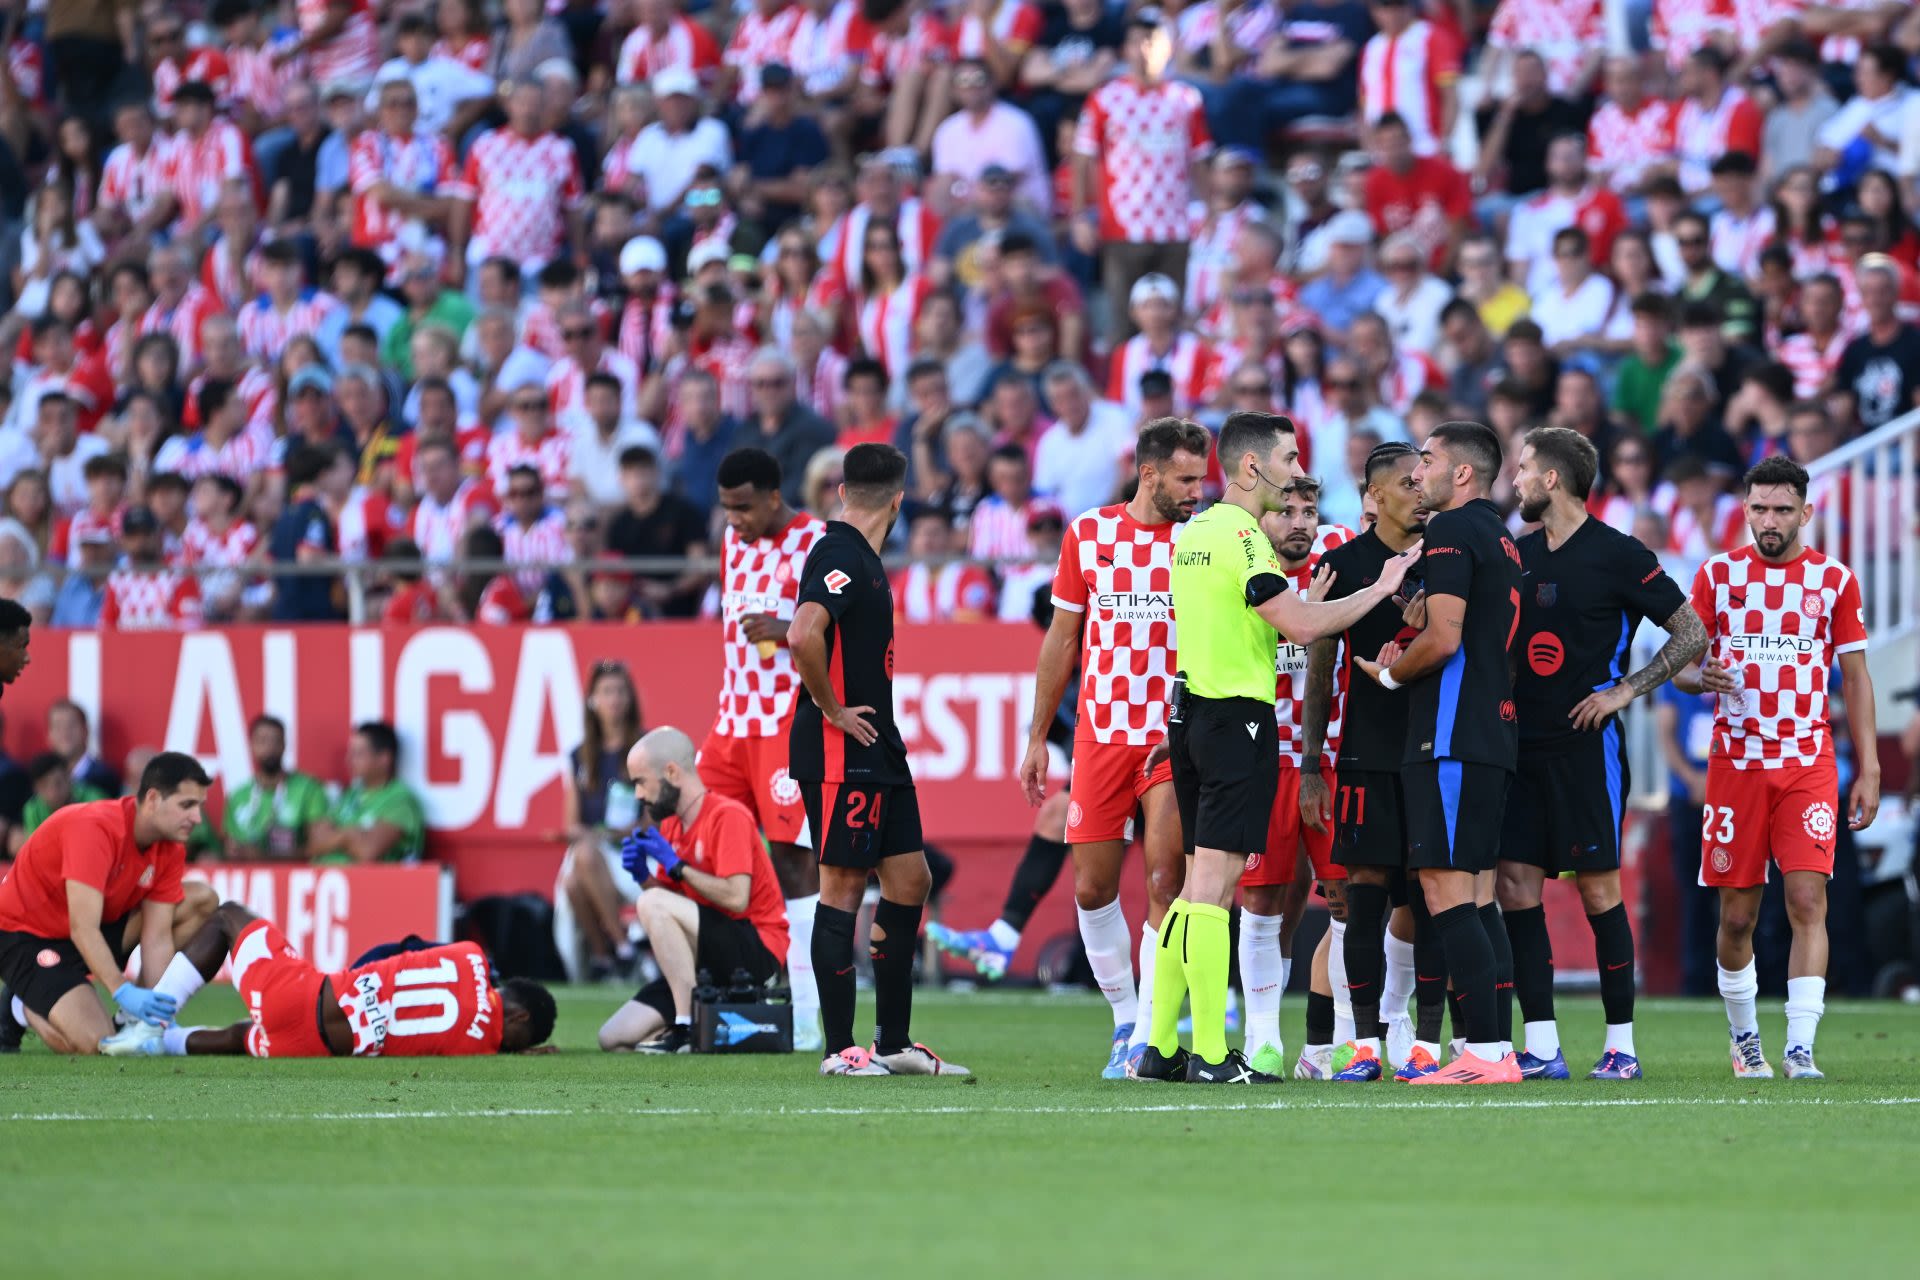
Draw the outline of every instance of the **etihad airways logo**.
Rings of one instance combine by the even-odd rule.
[[[1092,598],[1095,608],[1119,621],[1161,621],[1170,618],[1173,610],[1173,595],[1169,592],[1145,592],[1112,591],[1095,593]]]
[[[1822,644],[1817,637],[1776,634],[1745,634],[1728,636],[1727,641],[1728,649],[1735,662],[1759,665],[1794,665],[1816,659]]]

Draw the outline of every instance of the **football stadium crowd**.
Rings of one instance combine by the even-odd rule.
[[[1214,0],[1161,6],[1019,0],[607,0],[298,0],[13,2],[0,69],[0,341],[14,358],[0,397],[0,588],[53,626],[184,627],[203,621],[345,619],[347,602],[322,564],[369,561],[361,619],[491,621],[691,617],[711,609],[719,460],[745,444],[772,454],[793,507],[830,516],[846,448],[892,441],[912,462],[896,599],[909,619],[1028,618],[1068,519],[1123,493],[1138,425],[1174,413],[1215,428],[1236,407],[1290,413],[1327,522],[1359,527],[1359,463],[1382,441],[1415,440],[1449,417],[1484,419],[1511,448],[1534,425],[1570,426],[1601,450],[1593,513],[1675,561],[1678,574],[1746,537],[1732,489],[1740,472],[1771,453],[1809,462],[1912,408],[1920,386],[1920,233],[1911,214],[1920,164],[1920,97],[1907,88],[1920,11],[1874,0],[1662,0],[1616,12],[1597,0]],[[459,560],[518,566],[500,573],[432,567]],[[312,575],[260,572],[263,562],[316,565]]]

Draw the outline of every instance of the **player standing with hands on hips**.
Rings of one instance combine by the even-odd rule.
[[[847,452],[839,491],[846,518],[830,523],[807,557],[788,643],[808,696],[797,701],[790,733],[790,775],[799,783],[820,865],[821,894],[811,946],[824,1034],[823,1075],[968,1075],[967,1069],[944,1061],[910,1037],[914,953],[931,880],[924,853],[918,804],[904,744],[893,714],[893,598],[880,553],[898,517],[904,492],[906,456],[890,445],[860,444]],[[870,873],[877,873],[882,895],[871,926],[870,943],[876,1006],[876,1032],[871,1052],[854,1043],[855,978],[853,953],[855,916]]]
[[[1401,771],[1410,870],[1416,870],[1466,1025],[1466,1051],[1446,1068],[1410,1080],[1412,1085],[1517,1083],[1521,1078],[1516,1058],[1505,1049],[1497,998],[1502,967],[1510,971],[1505,930],[1493,901],[1502,817],[1517,759],[1518,735],[1508,654],[1519,619],[1522,572],[1518,552],[1489,493],[1503,463],[1499,439],[1488,426],[1469,422],[1446,422],[1431,431],[1412,475],[1429,515],[1424,534],[1425,628],[1404,649],[1390,642],[1373,661],[1357,655],[1354,663],[1389,691],[1409,686],[1408,741]]]
[[[1691,598],[1712,646],[1703,665],[1674,678],[1676,688],[1719,695],[1708,766],[1703,825],[1701,883],[1719,890],[1721,913],[1718,940],[1719,986],[1728,1014],[1734,1077],[1771,1078],[1758,1029],[1752,937],[1771,860],[1781,871],[1792,934],[1786,999],[1787,1041],[1784,1069],[1788,1079],[1822,1079],[1813,1059],[1814,1032],[1825,1007],[1827,885],[1834,867],[1839,787],[1827,704],[1829,673],[1837,657],[1858,770],[1846,808],[1849,828],[1862,831],[1873,822],[1881,799],[1876,727],[1859,582],[1846,565],[1800,542],[1811,515],[1807,471],[1783,456],[1759,462],[1745,477],[1745,510],[1753,545],[1709,558],[1697,572]]]
[[[1153,1025],[1149,1044],[1132,1074],[1141,1079],[1216,1084],[1280,1083],[1280,1077],[1251,1069],[1242,1053],[1226,1048],[1225,1009],[1230,954],[1228,909],[1249,855],[1265,853],[1279,773],[1275,701],[1278,634],[1302,646],[1342,631],[1395,591],[1418,556],[1417,547],[1388,563],[1377,582],[1338,603],[1319,603],[1332,575],[1317,574],[1306,600],[1288,590],[1284,569],[1258,518],[1283,508],[1299,457],[1293,422],[1271,413],[1236,412],[1223,425],[1218,444],[1228,490],[1221,501],[1188,523],[1176,546],[1171,582],[1182,664],[1170,703],[1169,751],[1188,862],[1184,888],[1162,923],[1154,972]],[[1192,999],[1194,1048],[1190,1055],[1177,1043],[1181,1004]]]

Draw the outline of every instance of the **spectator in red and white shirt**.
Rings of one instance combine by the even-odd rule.
[[[352,244],[375,250],[390,267],[401,256],[402,230],[410,226],[419,226],[418,237],[445,225],[446,201],[444,190],[453,180],[453,153],[444,138],[416,131],[418,104],[415,86],[405,79],[391,79],[379,86],[377,125],[357,135],[349,146],[349,186],[352,197]]]
[[[223,191],[231,184],[242,184],[259,204],[261,188],[249,141],[232,122],[214,116],[214,90],[203,82],[191,81],[182,84],[175,97],[175,114],[178,125],[173,189],[180,205],[176,230],[190,242],[197,242],[213,218]]]
[[[305,58],[293,50],[298,38],[283,31],[270,31],[263,20],[262,7],[251,3],[215,4],[212,16],[226,42],[225,55],[229,72],[229,112],[249,136],[257,137],[284,120],[286,88],[311,76]],[[263,169],[270,169],[268,154],[256,153]]]
[[[1125,74],[1098,88],[1084,104],[1074,138],[1073,239],[1081,252],[1100,256],[1103,284],[1112,310],[1111,341],[1123,341],[1133,334],[1130,300],[1135,281],[1154,273],[1176,282],[1186,280],[1192,205],[1199,167],[1214,149],[1200,95],[1190,85],[1165,79],[1173,35],[1159,22],[1157,10],[1144,9],[1132,16],[1124,44]]]
[[[453,200],[450,241],[470,270],[491,257],[503,256],[519,264],[529,279],[551,260],[582,242],[581,209],[585,190],[575,151],[565,138],[542,130],[543,92],[537,81],[514,82],[505,99],[507,125],[480,136],[470,149],[460,177],[444,189]]]
[[[1711,164],[1719,157],[1735,150],[1758,156],[1761,142],[1762,113],[1745,91],[1727,83],[1731,60],[1715,46],[1700,49],[1687,58],[1678,80],[1684,95],[1676,110],[1674,129],[1679,181],[1685,191],[1694,196],[1709,188]]]
[[[550,500],[563,503],[567,494],[570,457],[570,436],[553,428],[548,393],[539,383],[530,383],[514,389],[510,401],[513,429],[496,435],[487,450],[487,478],[495,497],[505,498],[511,469],[525,464],[537,470],[544,480]]]
[[[1602,0],[1499,0],[1487,33],[1487,47],[1509,58],[1522,49],[1538,53],[1547,65],[1550,92],[1559,97],[1578,98],[1588,93],[1599,68],[1606,42]],[[1479,70],[1487,83],[1498,83],[1497,62],[1491,60]]]
[[[1795,398],[1806,399],[1820,395],[1829,385],[1854,332],[1843,324],[1844,294],[1839,280],[1830,274],[1822,274],[1802,284],[1800,295],[1800,312],[1804,329],[1780,342],[1776,356],[1793,374]]]
[[[568,353],[549,368],[545,381],[554,420],[562,431],[577,432],[591,425],[584,402],[588,374],[601,373],[617,378],[621,388],[620,415],[623,421],[637,418],[642,373],[631,359],[603,342],[600,326],[588,304],[576,301],[561,309],[557,317],[562,338]]]
[[[300,39],[293,52],[306,54],[315,84],[326,85],[342,80],[363,85],[370,81],[378,68],[379,38],[371,0],[295,0]]]
[[[1587,163],[1588,143],[1572,133],[1555,139],[1549,145],[1546,161],[1549,183],[1546,190],[1516,207],[1510,216],[1505,253],[1510,272],[1533,296],[1548,293],[1559,279],[1552,249],[1559,232],[1577,226],[1587,235],[1594,269],[1605,268],[1610,261],[1614,239],[1629,226],[1625,208],[1618,194],[1592,182]]]
[[[703,84],[711,84],[722,62],[719,46],[707,28],[678,12],[675,0],[636,0],[634,7],[637,24],[620,46],[615,66],[615,77],[617,84],[648,83],[668,68],[692,72]]]
[[[1693,54],[1705,48],[1728,49],[1735,46],[1733,0],[1655,0],[1651,20],[1650,37],[1653,50],[1664,52],[1668,71],[1679,73]]]
[[[1721,206],[1710,219],[1711,248],[1716,264],[1730,274],[1751,281],[1759,274],[1760,255],[1775,240],[1776,216],[1774,208],[1758,199],[1756,157],[1750,153],[1734,151],[1719,156],[1710,166],[1712,191]]]
[[[979,60],[988,68],[996,86],[1003,91],[1012,91],[1019,81],[1021,65],[1027,54],[1040,40],[1045,22],[1040,7],[1028,0],[975,0],[963,8],[954,34],[956,58]]]
[[[298,247],[292,241],[277,241],[263,249],[263,269],[267,285],[266,292],[242,308],[237,319],[243,346],[250,357],[268,363],[276,362],[290,340],[297,336],[315,336],[328,315],[341,305],[333,296],[321,293],[304,282],[304,267]]]
[[[529,600],[536,598],[552,567],[570,564],[573,558],[562,507],[549,504],[540,472],[532,466],[519,465],[509,469],[504,510],[494,518],[493,528],[501,536],[506,560],[533,567],[516,570],[512,576],[522,595]]]
[[[154,298],[137,323],[137,336],[163,332],[173,338],[178,348],[182,370],[192,370],[200,363],[204,322],[223,311],[218,299],[194,280],[185,253],[176,244],[164,244],[152,250],[148,258],[148,277]],[[108,346],[111,361],[114,347],[110,332]],[[134,343],[128,341],[126,354],[130,357]],[[115,377],[125,379],[116,365]]]
[[[873,155],[862,164],[856,179],[856,204],[832,224],[820,239],[820,253],[828,276],[835,279],[837,286],[850,291],[858,282],[866,229],[873,222],[891,223],[897,232],[903,263],[909,271],[923,271],[933,257],[942,222],[928,203],[905,192],[899,173],[888,158]]]
[[[908,516],[908,556],[912,563],[890,575],[896,619],[916,623],[983,622],[993,619],[995,592],[991,575],[978,565],[955,560],[935,563],[965,550],[964,541],[956,539],[952,514],[946,507],[934,504],[914,505]]]
[[[869,357],[880,362],[889,376],[903,376],[914,355],[914,334],[919,311],[933,287],[922,273],[905,268],[899,238],[894,228],[883,222],[869,222],[865,228],[860,270],[852,297],[859,348]]]
[[[883,0],[861,6],[859,26],[850,29],[849,38],[857,52],[864,44],[854,106],[858,115],[881,122],[881,135],[887,148],[920,155],[930,151],[932,131],[949,112],[954,33],[940,11],[904,0]]]
[[[203,605],[198,581],[193,575],[165,565],[161,527],[152,510],[142,505],[130,508],[122,520],[121,538],[127,561],[107,578],[99,619],[101,630],[186,630],[199,626]]]
[[[178,208],[175,193],[175,144],[171,137],[157,134],[152,109],[144,100],[128,100],[114,109],[114,131],[120,143],[109,152],[103,166],[98,203],[93,216],[97,227],[110,243],[124,236],[134,244],[149,243],[157,232],[170,224]]]
[[[403,533],[415,543],[423,560],[439,563],[454,559],[462,539],[471,528],[487,525],[500,509],[486,483],[464,475],[453,443],[441,437],[420,442],[415,455],[415,479],[418,484],[418,496]]]
[[[1143,276],[1133,284],[1129,297],[1131,318],[1140,330],[1115,350],[1111,361],[1107,398],[1122,404],[1136,416],[1143,410],[1140,377],[1150,371],[1164,372],[1172,379],[1174,411],[1183,414],[1206,402],[1220,376],[1219,355],[1207,342],[1180,328],[1179,288],[1170,277],[1156,273]]]
[[[1405,232],[1415,240],[1436,271],[1444,269],[1472,222],[1472,197],[1465,176],[1443,155],[1419,155],[1408,121],[1391,111],[1379,117],[1373,127],[1370,141],[1375,163],[1367,172],[1363,188],[1367,212],[1379,237]]]
[[[1376,124],[1388,113],[1398,114],[1408,125],[1416,155],[1429,156],[1442,151],[1451,136],[1458,107],[1456,86],[1462,67],[1464,51],[1452,32],[1419,16],[1413,0],[1370,0],[1370,12],[1378,31],[1362,49],[1359,68],[1361,116],[1367,124]]]
[[[240,483],[225,474],[206,473],[196,481],[193,491],[193,516],[182,536],[181,561],[183,567],[204,566],[239,568],[263,556],[258,527],[241,517],[245,497]],[[243,600],[257,608],[271,601],[271,583],[261,580],[250,582],[240,573],[209,574],[199,579],[204,616],[207,621],[233,621],[239,614]]]
[[[1030,555],[1028,532],[1030,518],[1036,505],[1054,509],[1052,503],[1036,499],[1032,490],[1032,464],[1027,447],[1009,442],[994,449],[988,467],[989,494],[974,508],[969,519],[967,554],[977,560],[1023,561]]]
[[[715,88],[716,102],[732,102],[750,109],[758,100],[761,92],[760,75],[766,66],[776,64],[791,67],[791,48],[795,29],[800,22],[803,8],[793,0],[754,0],[753,6],[738,22],[723,54]]]
[[[204,380],[196,398],[197,415],[204,424],[199,431],[169,438],[156,453],[151,467],[157,472],[171,472],[193,479],[210,474],[228,477],[252,490],[267,471],[274,439],[267,424],[248,421],[246,405],[235,384],[219,379]]]
[[[1620,195],[1637,195],[1648,177],[1675,164],[1673,104],[1645,93],[1645,75],[1638,58],[1628,54],[1608,58],[1605,70],[1606,100],[1594,114],[1588,129],[1588,160],[1595,177]]]

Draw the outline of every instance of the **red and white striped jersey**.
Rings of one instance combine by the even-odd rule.
[[[1155,353],[1147,336],[1143,333],[1131,337],[1111,359],[1107,397],[1137,414],[1143,405],[1139,384],[1142,373],[1158,370],[1167,372],[1172,379],[1175,412],[1183,414],[1204,403],[1220,375],[1220,357],[1213,347],[1190,332],[1181,332],[1176,337],[1171,349],[1164,353]]]
[[[100,207],[121,209],[131,219],[136,220],[147,215],[158,195],[175,193],[179,149],[172,137],[156,134],[144,154],[137,154],[130,145],[123,143],[113,148],[103,165],[99,197]]]
[[[81,548],[85,534],[104,529],[117,541],[126,508],[124,503],[105,516],[98,515],[89,507],[82,507],[63,522],[56,522],[49,548],[49,558],[58,561],[64,561],[70,569],[82,568]]]
[[[502,255],[523,263],[546,263],[566,244],[566,212],[578,206],[585,194],[574,148],[558,134],[544,133],[530,140],[505,127],[483,134],[469,150],[465,166],[457,179],[444,185],[443,194],[474,203],[470,260]]]
[[[201,331],[206,319],[224,312],[219,299],[196,282],[188,284],[179,303],[168,309],[163,300],[157,299],[142,316],[138,326],[139,337],[154,333],[166,333],[173,337],[179,348],[182,368],[195,368],[200,363],[202,348]],[[113,343],[109,341],[110,362],[118,358],[112,354]]]
[[[349,148],[349,183],[353,204],[352,244],[381,252],[383,257],[398,258],[399,249],[395,239],[408,218],[384,206],[370,191],[382,182],[417,195],[432,195],[454,179],[454,154],[445,139],[439,136],[418,134],[399,138],[371,128],[355,136]]]
[[[1717,211],[1710,218],[1710,236],[1714,260],[1722,270],[1744,279],[1757,278],[1761,252],[1773,241],[1776,228],[1776,216],[1772,206],[1761,204],[1743,218],[1724,208]]]
[[[824,346],[811,369],[796,369],[796,398],[830,423],[837,422],[844,392],[844,377],[850,360],[830,346]]]
[[[868,225],[873,215],[869,206],[863,202],[855,205],[837,220],[821,240],[820,248],[823,265],[850,289],[858,289],[861,277],[861,256]],[[931,208],[915,196],[902,200],[894,225],[898,233],[903,266],[910,272],[921,271],[931,257],[941,231],[941,220]]]
[[[1823,344],[1810,333],[1802,332],[1784,338],[1776,347],[1776,359],[1793,373],[1795,398],[1805,399],[1821,394],[1837,369],[1842,355],[1854,335],[1843,323]]]
[[[563,431],[551,430],[536,441],[529,442],[517,430],[504,432],[494,437],[487,448],[487,477],[494,494],[503,498],[507,490],[509,472],[517,466],[531,466],[542,475],[549,498],[555,501],[564,501],[568,492],[571,437]]]
[[[304,288],[284,311],[277,308],[270,296],[261,295],[242,308],[236,319],[243,348],[250,357],[269,363],[277,361],[291,338],[314,335],[330,314],[342,305],[337,298],[308,286]]]
[[[1758,49],[1764,34],[1781,22],[1795,20],[1809,7],[1810,0],[1731,0],[1734,18],[1733,27],[1738,47],[1742,49]]]
[[[1519,205],[1510,217],[1505,255],[1509,262],[1526,261],[1530,266],[1524,284],[1530,294],[1541,294],[1559,286],[1559,275],[1552,258],[1553,238],[1563,229],[1577,226],[1587,233],[1590,243],[1590,258],[1597,271],[1606,268],[1615,239],[1629,225],[1622,199],[1608,187],[1590,184],[1572,197],[1549,188]]]
[[[1728,761],[1735,769],[1805,767],[1831,758],[1833,752],[1827,702],[1829,673],[1839,655],[1866,650],[1868,641],[1858,580],[1846,565],[1812,548],[1785,564],[1770,564],[1751,547],[1708,559],[1695,576],[1691,602],[1707,628],[1710,656],[1727,665],[1739,691],[1718,697],[1711,757]]]
[[[450,561],[457,556],[465,535],[474,525],[488,523],[499,510],[492,493],[480,483],[472,479],[463,479],[453,495],[443,504],[424,491],[420,493],[405,526],[406,534],[420,548],[422,560],[434,562]]]
[[[506,575],[500,575],[491,579],[484,588],[474,613],[474,621],[488,625],[509,625],[531,620],[533,610],[513,578]]]
[[[997,494],[990,494],[974,507],[968,518],[968,555],[978,560],[1019,561],[1030,559],[1031,551],[1028,530],[1031,513],[1038,500],[1030,498],[1026,503],[1016,506],[1005,502]],[[1041,428],[1047,424],[1043,418]]]
[[[501,513],[493,519],[494,528],[502,538],[504,558],[509,561],[538,567],[516,571],[512,576],[522,594],[529,599],[537,597],[552,567],[571,563],[575,557],[567,535],[565,513],[558,508],[548,507],[532,525],[521,526],[509,514]]]
[[[1686,192],[1695,193],[1706,190],[1711,184],[1710,165],[1721,156],[1732,151],[1743,151],[1750,155],[1759,155],[1763,119],[1759,109],[1742,89],[1728,87],[1717,104],[1709,110],[1692,98],[1682,100],[1676,108],[1674,134],[1679,179]]]
[[[1625,495],[1617,492],[1603,496],[1595,495],[1590,497],[1586,507],[1589,515],[1617,531],[1632,536],[1636,514],[1635,503]]]
[[[750,412],[749,373],[753,357],[757,349],[752,341],[736,332],[720,340],[700,343],[690,352],[669,362],[663,374],[669,386],[668,429],[675,434],[683,425],[678,393],[680,380],[689,369],[703,370],[712,376],[718,384],[722,413],[742,419]]]
[[[1653,49],[1664,51],[1669,71],[1677,73],[1693,53],[1705,46],[1714,35],[1731,31],[1734,24],[1732,0],[1655,0],[1650,27],[1650,39]]]
[[[868,356],[881,362],[894,380],[903,377],[912,358],[915,346],[914,333],[922,305],[933,289],[930,279],[917,272],[910,272],[900,285],[890,291],[861,298],[858,303],[856,321],[859,344]]]
[[[1446,374],[1426,352],[1407,350],[1395,351],[1392,363],[1382,374],[1380,380],[1380,396],[1383,404],[1395,413],[1404,417],[1411,407],[1414,399],[1428,387],[1444,388],[1447,384]]]
[[[462,64],[475,71],[488,72],[493,47],[490,37],[482,32],[470,36],[456,47],[444,38],[436,40],[430,50],[430,58],[445,58]]]
[[[165,121],[173,118],[173,100],[179,85],[191,81],[207,84],[212,90],[217,108],[225,108],[232,100],[232,85],[229,60],[223,51],[207,46],[192,50],[184,65],[172,56],[163,59],[151,72],[154,114]]]
[[[297,82],[312,82],[304,53],[276,65],[275,56],[279,50],[295,41],[290,37],[273,40],[258,48],[237,45],[229,46],[227,52],[234,101],[249,103],[266,121],[278,120],[283,116],[286,88]]]
[[[1143,243],[1168,243],[1186,239],[1191,233],[1191,163],[1209,155],[1213,148],[1198,90],[1182,82],[1169,80],[1148,87],[1126,76],[1106,82],[1087,99],[1080,115],[1073,146],[1075,153],[1097,160],[1101,239]]]
[[[1193,218],[1183,304],[1188,315],[1200,317],[1224,302],[1228,278],[1232,270],[1232,245],[1241,228],[1250,222],[1263,220],[1264,211],[1249,200],[1233,208],[1213,215],[1204,209]],[[1275,281],[1288,279],[1284,274],[1275,272]]]
[[[757,100],[761,92],[760,73],[765,66],[775,63],[790,65],[790,47],[803,11],[798,4],[787,4],[770,16],[764,15],[756,8],[740,20],[722,56],[723,63],[735,69],[740,78],[736,101],[748,106]]]
[[[1171,575],[1178,524],[1141,525],[1121,503],[1085,512],[1069,522],[1064,534],[1052,594],[1053,606],[1086,616],[1082,634],[1082,673],[1075,740],[1149,747],[1164,734],[1172,679],[1178,667]]]
[[[790,67],[808,97],[828,92],[844,82],[858,60],[849,35],[858,11],[854,0],[841,0],[822,18],[810,9],[802,8],[791,36],[788,48]]]
[[[1457,39],[1444,29],[1421,18],[1396,37],[1376,32],[1363,48],[1360,60],[1360,105],[1364,120],[1371,125],[1389,111],[1398,113],[1407,123],[1416,155],[1438,155],[1445,141],[1439,137],[1442,121],[1444,93],[1459,78],[1464,54]]]
[[[240,130],[229,121],[216,117],[197,140],[184,132],[176,135],[177,149],[173,189],[179,204],[179,218],[184,225],[211,215],[228,183],[243,182],[258,204],[260,187],[250,144]]]
[[[250,299],[265,291],[266,287],[264,259],[258,244],[247,248],[238,260],[230,251],[226,238],[222,238],[207,251],[200,274],[200,282],[220,303],[223,309],[235,313]]]
[[[379,559],[383,554],[389,542],[408,531],[411,513],[402,511],[389,497],[386,489],[355,486],[343,507],[337,521],[337,542],[340,559],[357,562]]]
[[[1282,637],[1276,656],[1277,685],[1275,706],[1280,762],[1302,768],[1310,646],[1292,644]],[[1333,690],[1323,742],[1323,762],[1330,767],[1338,758],[1349,664],[1343,660],[1344,639],[1336,642]],[[1354,539],[1352,531],[1340,525],[1321,525],[1312,550],[1302,568],[1287,574],[1290,587],[1304,596],[1323,553]]]
[[[272,436],[278,393],[272,375],[256,365],[247,365],[239,375],[235,385],[235,392],[246,406],[247,422],[250,427],[262,427]],[[197,399],[209,376],[204,370],[189,383],[182,413],[182,424],[190,429],[197,429],[202,426]]]
[[[1719,552],[1745,545],[1750,534],[1739,498],[1723,493],[1716,500],[1710,522],[1704,522],[1691,507],[1675,504],[1669,512],[1668,552],[1691,561],[1700,561]]]
[[[1550,91],[1561,97],[1575,98],[1588,87],[1579,81],[1582,64],[1590,53],[1604,48],[1606,36],[1602,0],[1499,0],[1487,34],[1488,47],[1510,51],[1530,50],[1539,54],[1547,65]]]
[[[868,44],[861,60],[860,81],[875,89],[891,90],[904,74],[950,63],[953,57],[954,31],[934,12],[922,10],[911,14],[906,32],[896,35],[866,27],[864,34]],[[857,45],[862,36],[863,23],[850,32],[850,39]]]
[[[193,575],[174,569],[145,570],[123,567],[114,570],[107,579],[98,624],[104,630],[184,630],[196,627],[201,619],[202,599],[198,581]]]
[[[616,79],[619,84],[648,83],[660,72],[672,68],[681,68],[694,73],[705,84],[720,64],[720,50],[712,34],[703,26],[680,14],[674,14],[664,35],[657,36],[643,24],[631,31],[622,43],[616,59]]]
[[[320,87],[337,79],[364,83],[371,81],[378,69],[378,34],[370,0],[296,0],[297,24],[303,35],[310,35],[324,23],[335,4],[345,2],[351,9],[344,28],[330,40],[308,51],[313,82]]]
[[[975,60],[985,56],[986,38],[989,32],[996,42],[1014,53],[1023,53],[1037,43],[1042,33],[1043,19],[1039,9],[1025,0],[1000,0],[992,15],[984,20],[969,8],[960,19],[954,34],[955,57]]]
[[[795,613],[805,558],[825,531],[825,523],[813,515],[798,512],[786,527],[765,538],[745,542],[729,526],[722,534],[719,612],[723,625],[723,675],[714,732],[724,737],[763,738],[784,736],[800,681],[787,646],[778,644],[767,654],[747,639],[740,621],[748,615],[763,615],[790,622]]]
[[[564,430],[577,423],[587,424],[585,396],[587,374],[573,356],[567,355],[548,368],[546,386],[550,408],[556,423]],[[638,397],[642,376],[634,361],[613,348],[604,346],[594,372],[613,375],[621,384],[622,421],[638,418]]]
[[[235,520],[224,533],[215,533],[205,521],[196,518],[190,521],[182,536],[183,559],[190,565],[240,566],[246,564],[261,542],[258,527],[245,520]]]
[[[22,100],[30,105],[39,105],[45,101],[44,64],[39,44],[17,37],[9,42],[7,52],[9,71]]]
[[[897,620],[918,623],[940,623],[952,621],[961,613],[970,614],[978,621],[994,617],[995,589],[991,576],[979,566],[955,562],[939,566],[916,563],[893,573],[891,579]]]
[[[639,297],[629,297],[622,310],[616,335],[616,345],[620,353],[644,373],[655,372],[664,361],[671,346],[673,313],[678,295],[673,285],[663,283],[651,303]]]
[[[1588,164],[1597,177],[1618,193],[1638,187],[1650,167],[1670,161],[1674,155],[1675,105],[1665,100],[1647,98],[1631,114],[1610,99],[1596,111],[1589,124]]]
[[[211,474],[229,477],[244,486],[254,473],[267,469],[275,441],[270,426],[252,420],[230,439],[218,445],[210,444],[203,430],[172,437],[163,444],[154,458],[153,469],[156,473],[173,472],[192,480]]]

